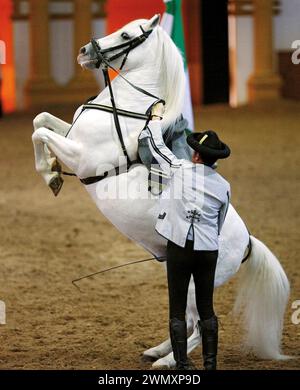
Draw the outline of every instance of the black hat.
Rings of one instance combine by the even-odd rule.
[[[221,142],[217,134],[211,130],[201,132],[194,132],[188,135],[187,140],[188,145],[195,151],[200,153],[203,158],[214,160],[227,158],[230,154],[230,149],[225,143]]]

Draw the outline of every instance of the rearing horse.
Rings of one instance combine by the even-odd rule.
[[[101,212],[125,235],[157,257],[165,256],[167,242],[154,231],[158,209],[158,197],[148,195],[148,169],[142,164],[135,164],[122,173],[122,166],[137,160],[138,150],[138,137],[145,124],[145,118],[122,115],[118,115],[121,136],[117,128],[114,110],[107,111],[107,107],[112,105],[108,86],[93,100],[93,104],[106,106],[106,111],[87,107],[79,107],[75,114],[72,126],[48,113],[41,113],[34,120],[34,132],[32,138],[34,146],[36,169],[54,192],[58,192],[62,183],[60,172],[53,170],[57,167],[56,156],[83,181],[88,192]],[[156,96],[166,101],[164,118],[162,122],[163,130],[170,126],[181,115],[184,93],[184,71],[182,57],[173,42],[159,25],[159,15],[155,16],[149,20],[136,20],[110,35],[87,44],[79,51],[78,62],[85,68],[92,69],[99,65],[105,67],[107,63],[121,69],[120,74],[111,84],[116,108],[130,112],[144,114],[155,101]],[[248,259],[243,266],[242,287],[239,292],[236,303],[236,309],[243,314],[247,335],[246,343],[260,358],[283,359],[280,349],[284,313],[289,294],[289,282],[279,262],[266,246],[255,237],[250,236],[252,251]],[[249,234],[244,223],[232,206],[230,206],[220,237],[219,254],[215,280],[215,287],[222,285],[238,271],[247,251],[249,240]],[[196,324],[198,320],[194,294],[194,284],[192,279],[190,283],[187,311],[187,324],[191,335],[188,340],[188,348],[189,352],[199,344],[200,340]],[[158,346],[145,351],[144,355],[156,360],[153,366],[166,366],[171,367],[175,364],[169,339]],[[132,87],[131,83],[135,84],[145,92]],[[96,180],[84,180],[96,177]]]

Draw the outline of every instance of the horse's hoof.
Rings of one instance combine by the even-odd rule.
[[[60,164],[56,158],[55,158],[52,163],[51,170],[52,172],[56,172],[60,173],[62,170],[62,168]]]
[[[58,176],[53,177],[50,182],[49,185],[54,195],[57,196],[61,189],[64,181],[63,180],[60,175],[56,175]]]
[[[172,369],[173,365],[167,360],[163,358],[161,358],[153,363],[152,366],[153,369]]]
[[[141,361],[146,363],[148,362],[152,363],[156,361],[159,358],[154,358],[156,357],[152,356],[141,354]]]

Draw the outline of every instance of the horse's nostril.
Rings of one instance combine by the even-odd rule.
[[[80,50],[81,55],[82,54],[85,54],[86,52],[86,48],[84,47],[83,46]]]

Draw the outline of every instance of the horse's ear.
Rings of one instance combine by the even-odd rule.
[[[160,14],[157,14],[153,16],[148,22],[146,26],[146,31],[148,31],[153,29],[159,24],[160,20]]]

